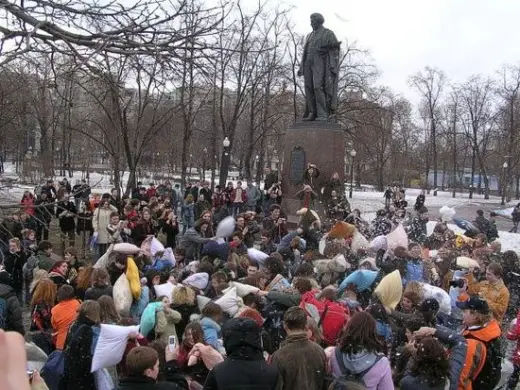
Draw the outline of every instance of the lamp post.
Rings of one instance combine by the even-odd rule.
[[[508,167],[508,163],[506,162],[504,162],[502,168],[503,168],[502,179],[502,190],[501,205],[505,205],[506,191],[507,187],[506,178],[506,171]]]
[[[223,188],[224,188],[226,183],[230,161],[229,154],[229,148],[231,144],[230,140],[226,137],[225,137],[222,143],[223,147],[220,170],[219,175],[219,185]]]
[[[353,196],[353,183],[354,165],[354,160],[356,156],[357,152],[353,149],[350,152],[351,159],[350,174],[350,181],[349,198],[352,198]]]
[[[205,181],[205,174],[206,166],[206,162],[208,151],[206,147],[203,148],[203,153],[202,170],[202,176],[201,180],[204,181]]]

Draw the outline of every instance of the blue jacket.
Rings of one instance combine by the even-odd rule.
[[[220,325],[210,318],[204,316],[200,321],[201,326],[204,333],[204,340],[207,344],[212,346],[214,349],[218,350],[218,340],[221,328]]]
[[[406,274],[403,278],[403,286],[408,282],[413,281],[424,281],[424,265],[421,259],[409,259],[406,264]]]

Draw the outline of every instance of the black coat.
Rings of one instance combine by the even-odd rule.
[[[26,262],[28,257],[25,252],[21,251],[20,252],[12,253],[8,252],[5,256],[4,263],[4,267],[7,272],[11,275],[11,285],[15,291],[21,291],[23,286],[23,267]]]
[[[0,299],[4,300],[6,305],[5,326],[4,330],[9,331],[15,331],[23,335],[25,334],[24,325],[23,327],[22,309],[19,302],[14,290],[11,286],[4,284],[0,284]]]
[[[97,300],[102,296],[106,295],[112,297],[112,293],[113,287],[111,286],[106,286],[102,287],[91,287],[86,290],[85,295],[85,300]]]
[[[60,390],[91,390],[96,388],[95,383],[94,376],[90,371],[93,357],[92,350],[93,332],[92,327],[95,323],[79,315],[78,318],[71,326],[67,335],[64,352],[64,373],[62,381],[60,384]]]
[[[77,212],[74,203],[70,201],[62,201],[57,204],[56,211],[56,217],[59,218],[59,224],[60,230],[66,232],[75,230],[75,216]]]
[[[150,378],[143,376],[129,376],[120,380],[117,390],[176,390],[189,389],[188,384],[175,361],[171,361],[166,363],[164,371],[165,381],[161,382],[157,382]]]
[[[260,330],[257,325],[253,320],[245,318],[234,318],[226,323],[223,327],[222,331],[224,344],[227,354],[226,360],[218,364],[209,372],[204,386],[204,390],[239,390],[243,389],[254,390],[275,390],[277,387],[279,376],[278,370],[273,366],[268,364],[263,357],[261,343]]]

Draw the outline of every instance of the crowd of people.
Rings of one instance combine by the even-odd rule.
[[[250,182],[211,188],[208,182],[188,183],[182,192],[178,184],[140,185],[126,199],[116,190],[96,198],[85,181],[71,186],[65,179],[55,187],[52,181],[22,197],[20,210],[0,222],[1,267],[0,276],[0,330],[18,332],[45,354],[38,371],[30,371],[34,388],[89,390],[136,389],[268,389],[470,390],[516,389],[520,374],[520,321],[516,321],[519,298],[520,264],[515,251],[502,252],[493,214],[488,220],[479,209],[476,220],[464,234],[456,234],[440,219],[430,235],[426,228],[430,218],[424,192],[418,198],[412,210],[408,210],[403,189],[387,189],[385,205],[370,223],[346,200],[344,187],[336,175],[321,189],[309,183],[303,185],[298,219],[291,227],[281,203],[283,193],[277,175],[267,171],[263,190]],[[92,372],[93,357],[104,325],[140,326],[124,338],[124,353],[118,363]],[[56,249],[49,239],[53,219],[57,220],[61,247]],[[218,234],[232,218],[232,230],[223,237]],[[508,338],[517,346],[508,356]],[[29,325],[24,324],[24,311],[29,317]],[[506,361],[514,368],[505,370]]]

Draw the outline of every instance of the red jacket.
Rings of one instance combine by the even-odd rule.
[[[506,335],[506,336],[509,340],[516,341],[517,343],[515,350],[513,353],[512,357],[512,361],[515,366],[520,366],[520,309],[517,315],[516,324],[511,330],[510,328]]]
[[[242,203],[247,203],[247,194],[245,190],[243,189],[242,188],[242,193],[241,197],[242,199]],[[232,189],[234,190],[231,193],[231,202],[233,203],[235,201],[236,193],[236,189]]]
[[[156,187],[151,187],[147,189],[146,194],[149,199],[156,196],[157,195],[157,191]]]
[[[24,212],[32,216],[36,215],[35,214],[34,205],[34,198],[32,197],[26,197],[22,199],[21,204],[24,210]]]

